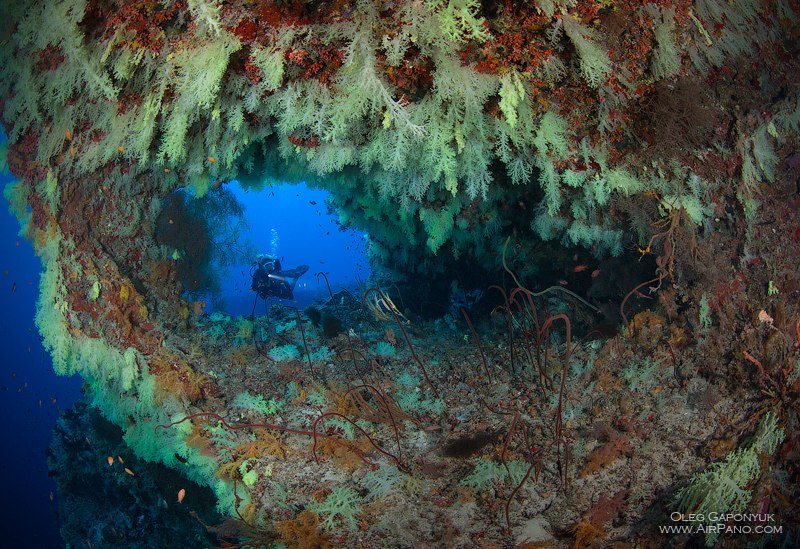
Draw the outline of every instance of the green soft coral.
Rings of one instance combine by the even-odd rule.
[[[258,482],[259,475],[255,468],[256,460],[252,459],[246,459],[239,465],[239,472],[243,482],[247,487],[251,487]]]
[[[455,201],[451,201],[447,206],[437,209],[421,208],[419,212],[420,219],[423,223],[428,236],[427,245],[432,253],[436,254],[439,249],[449,238],[452,232],[454,225],[454,214],[460,207],[459,203]]]
[[[346,487],[335,487],[323,502],[314,502],[308,505],[308,509],[324,518],[323,525],[327,530],[332,531],[336,530],[340,520],[348,530],[355,531],[358,527],[358,522],[355,517],[361,512],[361,497],[353,489]]]
[[[520,102],[524,100],[527,94],[524,86],[520,78],[518,73],[514,72],[501,76],[501,85],[499,94],[501,98],[499,107],[503,114],[508,125],[512,128],[516,126],[518,117],[517,108]]]
[[[460,42],[472,39],[480,41],[487,41],[491,36],[484,25],[484,19],[478,16],[481,6],[479,1],[475,0],[429,0],[429,4],[438,12],[438,18],[442,35],[452,42]]]
[[[601,45],[597,32],[582,23],[572,15],[565,15],[562,19],[564,29],[578,53],[580,61],[581,73],[587,83],[593,87],[598,87],[607,78],[611,71],[612,65],[608,55]]]
[[[741,513],[745,511],[752,497],[752,491],[747,487],[761,475],[761,456],[770,456],[774,454],[778,446],[784,439],[784,430],[778,426],[777,416],[769,411],[761,420],[751,445],[731,451],[723,461],[711,464],[706,470],[692,476],[689,485],[677,492],[675,500],[681,512],[694,513],[698,516],[705,517],[704,523],[709,525],[714,523],[709,517],[732,513]],[[706,534],[706,546],[712,546],[716,541],[719,534],[716,530],[710,531]]]

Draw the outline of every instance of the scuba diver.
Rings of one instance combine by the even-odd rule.
[[[308,265],[301,265],[293,269],[284,271],[281,267],[280,260],[276,257],[266,254],[259,254],[251,269],[252,281],[252,289],[260,297],[266,301],[268,297],[276,297],[282,299],[293,299],[293,290],[300,276],[308,271]]]
[[[251,288],[256,294],[250,318],[251,322],[255,319],[254,315],[259,297],[264,300],[265,314],[268,314],[268,298],[275,297],[282,299],[293,299],[293,290],[300,276],[308,271],[309,265],[301,265],[293,269],[284,271],[281,266],[280,261],[277,257],[267,254],[259,254],[251,268],[252,283]],[[267,347],[260,329],[256,327],[252,332],[254,344],[259,355],[264,356],[267,352]]]

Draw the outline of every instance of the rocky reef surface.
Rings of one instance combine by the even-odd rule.
[[[47,0],[2,7],[1,117],[9,139],[4,162],[18,180],[4,192],[44,264],[36,321],[57,373],[83,376],[87,402],[119,431],[83,464],[104,487],[88,501],[62,509],[71,538],[107,539],[108,533],[82,530],[70,521],[137,478],[105,459],[120,456],[131,471],[153,469],[125,498],[167,504],[187,522],[185,539],[231,546],[346,547],[521,547],[608,544],[739,544],[744,541],[797,544],[798,396],[800,389],[800,224],[799,4],[794,0],[387,1]],[[284,305],[250,318],[206,313],[202,294],[214,288],[224,218],[241,214],[226,187],[234,180],[255,193],[280,182],[306,181],[331,193],[328,206],[343,225],[368,232],[374,277],[360,295],[340,294],[303,312]],[[188,488],[180,505],[161,494],[162,465],[213,492],[216,512]],[[114,504],[117,535],[134,536],[145,527]],[[54,457],[54,475],[73,486],[63,459]],[[53,448],[68,441],[70,414]]]

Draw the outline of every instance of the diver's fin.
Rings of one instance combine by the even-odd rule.
[[[282,275],[288,278],[292,278],[296,279],[306,273],[309,269],[309,265],[302,265],[290,270],[286,270],[281,272]]]
[[[306,273],[309,269],[309,265],[301,265],[293,269],[281,272],[281,275],[293,290],[300,276]]]

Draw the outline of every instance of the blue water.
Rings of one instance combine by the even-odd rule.
[[[49,356],[42,347],[34,319],[41,265],[29,242],[18,236],[19,225],[16,219],[3,207],[0,230],[0,330],[3,344],[0,365],[0,434],[2,453],[0,460],[0,476],[3,480],[1,493],[3,514],[0,524],[0,538],[4,547],[31,547],[46,548],[62,546],[58,532],[55,484],[48,476],[45,451],[50,442],[53,428],[60,411],[67,409],[80,397],[81,380],[76,377],[68,378],[55,376]],[[0,186],[4,187],[12,179],[7,175],[1,175]]]
[[[295,288],[293,305],[302,309],[317,299],[328,298],[328,291],[323,279],[313,276],[320,271],[326,274],[334,293],[340,288],[357,289],[359,280],[366,281],[370,273],[365,251],[366,240],[364,234],[353,230],[342,231],[333,216],[327,213],[325,202],[328,192],[309,188],[303,183],[293,186],[287,185],[265,189],[259,192],[245,192],[235,183],[231,189],[245,209],[245,217],[251,229],[250,238],[258,253],[272,253],[280,258],[283,269],[291,269],[301,264],[309,265],[309,271],[300,278]],[[231,266],[223,284],[222,291],[225,312],[231,314],[251,314],[255,295],[251,291],[250,264]],[[259,301],[259,312],[263,305]]]

